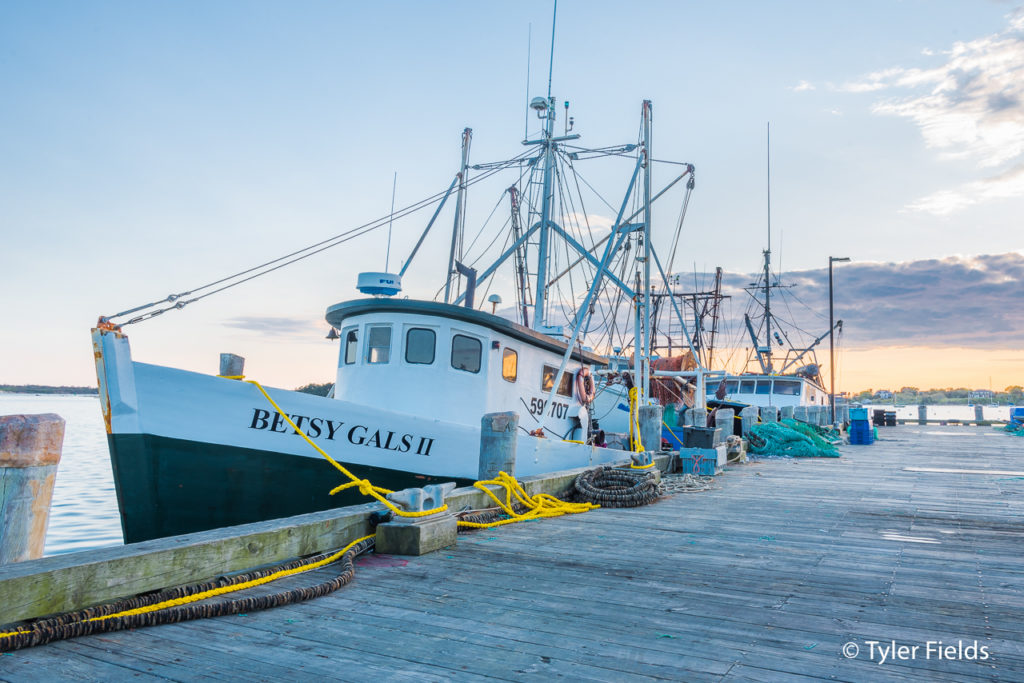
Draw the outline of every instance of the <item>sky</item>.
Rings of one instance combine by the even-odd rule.
[[[551,32],[551,2],[14,2],[0,3],[0,273],[6,320],[0,340],[0,384],[95,384],[89,330],[98,318],[217,280],[388,214],[394,185],[399,208],[444,189],[458,169],[461,131],[473,128],[472,161],[503,160],[521,152],[529,97],[546,93]],[[1024,384],[1024,324],[1019,316],[1024,262],[1024,13],[1020,2],[915,0],[850,2],[605,2],[562,0],[558,7],[551,90],[558,100],[570,100],[576,131],[592,146],[635,142],[642,99],[654,101],[654,157],[694,163],[697,181],[681,235],[677,271],[705,273],[721,265],[732,288],[748,283],[760,266],[767,238],[766,125],[771,124],[771,243],[773,265],[798,301],[796,315],[809,332],[827,330],[827,257],[851,257],[835,269],[836,317],[845,320],[836,389],[967,386],[981,388]],[[248,375],[271,385],[289,387],[332,380],[338,347],[326,339],[325,308],[354,296],[357,273],[385,268],[386,234],[381,229],[294,265],[127,329],[136,360],[216,373],[220,351],[244,355]],[[405,296],[432,298],[443,280],[448,236],[433,232],[404,279]],[[390,268],[406,259],[428,218],[422,212],[393,224]],[[652,225],[658,249],[669,249],[675,219],[666,211]],[[468,204],[467,225],[483,224],[494,204],[494,196]],[[625,171],[619,166],[593,177],[613,185]],[[739,289],[730,306],[742,311]],[[594,206],[595,225],[607,208]]]

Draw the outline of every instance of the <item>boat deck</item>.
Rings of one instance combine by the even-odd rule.
[[[910,426],[879,428],[881,439],[871,446],[847,446],[841,460],[769,460],[731,468],[715,480],[716,490],[676,495],[641,509],[612,509],[460,535],[458,546],[419,558],[372,556],[361,559],[354,582],[337,593],[306,603],[249,614],[88,637],[0,655],[1,680],[306,680],[314,677],[332,680],[545,680],[557,679],[619,681],[658,679],[697,681],[864,680],[1024,680],[1024,560],[1020,559],[1024,516],[1024,441],[991,428]],[[924,658],[927,641],[984,645],[989,657],[985,662]],[[919,647],[916,658],[882,663],[867,641]],[[843,645],[857,643],[859,656],[844,658]]]

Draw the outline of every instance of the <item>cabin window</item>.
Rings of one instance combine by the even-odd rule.
[[[435,357],[435,349],[436,335],[434,330],[425,328],[412,328],[407,331],[405,351],[405,362],[416,364],[433,364]]]
[[[542,377],[542,390],[549,393],[554,383],[555,378],[559,369],[548,365],[544,365]],[[567,370],[563,375],[559,386],[557,392],[561,396],[572,397],[572,382],[573,374]]]
[[[756,394],[766,395],[771,393],[771,388],[772,380],[758,380],[756,386]]]
[[[358,357],[358,335],[356,329],[351,329],[345,334],[344,359],[344,364],[355,364]]]
[[[378,326],[374,327],[369,327],[367,337],[367,361],[372,364],[381,364],[388,363],[390,358],[391,332],[391,326]]]
[[[738,387],[738,380],[728,380],[726,383],[726,394],[733,394],[737,393]]]
[[[756,382],[753,380],[743,380],[740,382],[739,393],[744,394],[751,394],[755,393],[755,386]]]
[[[800,396],[800,382],[791,380],[775,380],[773,393],[779,395],[796,396]]]
[[[518,356],[517,352],[508,348],[503,349],[502,366],[502,376],[506,381],[513,382],[517,381],[517,370]]]
[[[451,364],[453,368],[470,372],[475,373],[479,372],[481,365],[482,344],[480,340],[472,337],[456,334],[452,339]]]

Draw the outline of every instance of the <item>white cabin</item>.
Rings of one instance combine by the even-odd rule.
[[[574,350],[552,404],[544,407],[568,344],[494,315],[465,307],[406,299],[376,298],[343,302],[329,308],[325,319],[339,331],[341,345],[334,398],[411,415],[430,415],[440,421],[478,427],[483,414],[506,411],[519,412],[521,431],[530,432],[540,427],[540,415],[546,408],[545,435],[550,438],[579,439],[579,401],[575,398],[574,379],[581,366],[606,366],[602,357],[579,349]]]
[[[827,391],[815,382],[807,378],[795,375],[769,375],[754,374],[750,375],[727,375],[726,380],[726,400],[758,406],[820,406],[829,404],[829,397]],[[709,399],[713,399],[718,386],[709,384],[706,388]]]

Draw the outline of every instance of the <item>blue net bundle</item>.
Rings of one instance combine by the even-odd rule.
[[[1024,437],[1024,423],[1016,420],[1012,420],[1001,428],[1001,429],[1011,434],[1011,435]]]
[[[777,423],[771,422],[754,425],[748,438],[751,453],[758,455],[786,457],[839,457],[840,453],[834,443],[820,435],[815,427],[792,420],[784,420]]]

